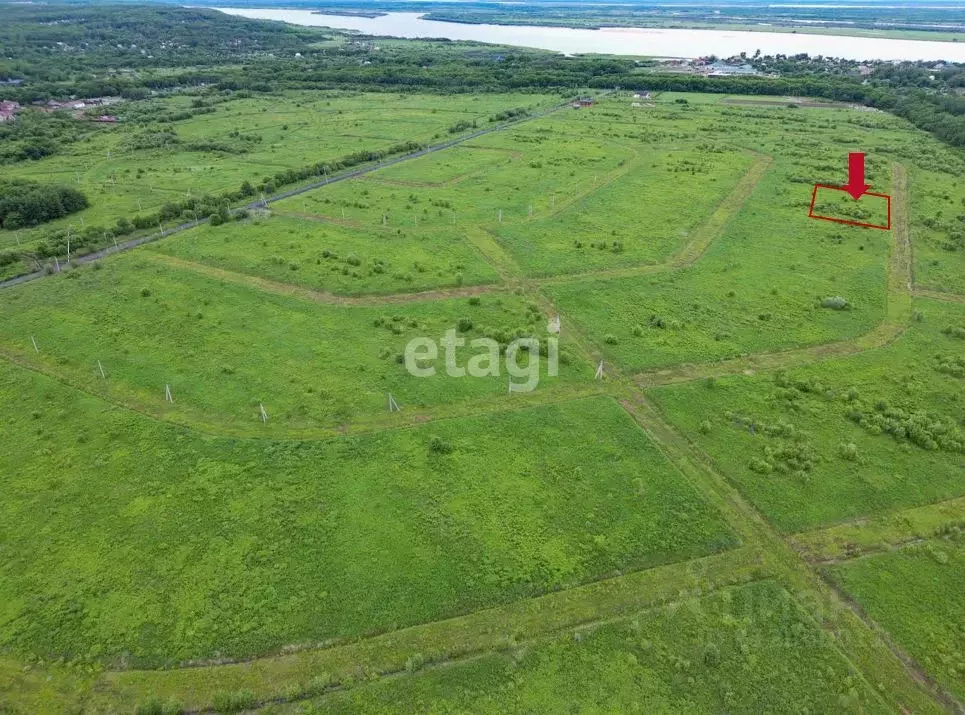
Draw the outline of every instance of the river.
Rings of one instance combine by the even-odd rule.
[[[316,14],[309,10],[216,8],[226,13],[250,18],[285,21],[292,24],[360,31],[367,34],[408,38],[446,38],[536,48],[570,54],[592,53],[603,54],[689,58],[712,55],[728,57],[744,52],[752,54],[757,50],[766,55],[803,53],[861,60],[939,60],[965,62],[965,43],[791,33],[688,29],[606,28],[596,30],[530,26],[475,25],[426,20],[418,13],[393,12],[376,18]]]

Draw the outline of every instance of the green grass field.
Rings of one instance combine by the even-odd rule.
[[[699,445],[776,525],[787,531],[797,531],[846,519],[955,497],[965,493],[961,483],[963,395],[961,378],[945,367],[961,355],[961,340],[943,333],[946,328],[965,323],[965,306],[919,299],[914,303],[919,320],[891,346],[778,373],[730,377],[655,389],[651,394],[671,421]],[[918,429],[916,414],[928,414]]]
[[[237,189],[245,179],[256,184],[282,170],[340,158],[361,150],[380,150],[408,140],[428,142],[448,137],[447,129],[461,122],[487,124],[491,115],[517,106],[534,107],[552,104],[557,98],[531,94],[447,97],[413,94],[368,94],[356,92],[329,91],[325,92],[291,92],[268,97],[237,99],[214,105],[214,112],[163,125],[142,124],[124,120],[133,107],[119,104],[120,124],[93,127],[89,138],[71,146],[62,154],[4,169],[4,177],[62,183],[86,192],[92,206],[86,211],[36,229],[20,231],[20,240],[27,243],[52,227],[91,225],[113,226],[118,218],[153,213],[165,203],[196,195]],[[138,102],[133,110],[146,115],[171,113],[190,109],[190,97]],[[157,136],[166,128],[174,131],[179,142],[154,148],[145,137]],[[0,250],[17,245],[14,231],[0,231]],[[233,151],[195,148],[198,143],[231,146]],[[253,140],[237,139],[236,133]]]
[[[416,227],[403,229],[379,228],[361,230],[341,225],[282,215],[275,215],[239,224],[215,227],[208,225],[151,246],[153,250],[191,262],[338,294],[395,293],[493,283],[498,280],[498,274],[463,238],[458,231],[450,229],[423,231]]]
[[[611,400],[600,398],[328,442],[273,442],[202,437],[77,394],[48,378],[5,365],[1,368],[6,448],[0,462],[5,478],[1,540],[14,556],[3,563],[2,637],[7,646],[45,658],[151,665],[195,659],[257,655],[290,644],[361,635],[436,619],[584,581],[624,569],[644,568],[729,547],[734,540],[720,519]]]
[[[791,701],[799,712],[888,712],[871,685],[853,673],[828,640],[785,591],[767,582],[721,592],[716,596],[681,603],[597,627],[591,627],[467,665],[438,669],[410,678],[361,687],[318,700],[313,708],[291,712],[325,713],[422,711],[427,712],[477,711],[498,712],[568,711],[576,702],[598,712],[784,712]]]
[[[0,712],[544,712],[940,712],[955,709],[962,690],[955,589],[958,541],[935,541],[960,521],[965,437],[965,286],[961,281],[959,160],[931,138],[881,111],[725,102],[721,96],[661,93],[645,108],[618,91],[581,110],[565,108],[431,154],[278,201],[242,220],[206,225],[0,292]],[[420,95],[294,92],[215,103],[215,111],[172,122],[180,142],[124,153],[142,130],[136,111],[162,116],[192,108],[193,94],[126,105],[132,121],[101,129],[60,157],[16,167],[17,175],[60,181],[83,156],[92,223],[187,191],[215,191],[357,149],[453,137],[507,108],[553,104],[551,95]],[[892,197],[892,230],[852,227],[807,217],[814,184],[845,184],[848,151],[866,151],[871,190]],[[820,199],[821,211],[876,223],[886,210],[880,200]],[[439,343],[432,376],[416,377],[406,366],[406,345],[423,337]],[[496,375],[458,376],[494,340]],[[516,338],[537,338],[541,351],[516,353],[521,373],[509,373],[507,348]],[[212,139],[245,143],[245,153],[198,152],[191,143]],[[448,330],[465,342],[447,366],[442,338]],[[559,374],[550,372],[551,339],[559,341]],[[17,234],[0,233],[0,251],[16,246]]]
[[[411,376],[402,361],[409,340],[425,336],[440,341],[447,330],[458,330],[462,319],[472,326],[459,333],[466,341],[498,333],[546,336],[546,316],[513,294],[485,295],[472,302],[464,298],[367,307],[329,305],[213,278],[153,260],[145,252],[126,255],[106,263],[101,271],[86,267],[70,274],[29,284],[11,296],[10,309],[0,316],[0,342],[11,354],[96,393],[133,404],[175,420],[198,420],[205,424],[250,429],[257,425],[262,404],[272,417],[265,430],[310,430],[317,425],[332,426],[383,413],[390,392],[401,405],[411,408],[457,405],[463,401],[504,398],[510,376],[504,366],[495,377],[465,379],[448,376],[441,350],[433,379]],[[538,391],[592,382],[592,368],[568,347],[565,338],[560,344],[559,377],[550,376],[546,359],[540,365]],[[478,351],[467,346],[456,352],[456,364],[464,368]],[[165,384],[170,386],[175,402],[166,403]],[[99,373],[98,360],[107,372],[106,380]],[[31,338],[42,348],[36,353]]]
[[[900,646],[925,668],[926,672],[959,698],[965,697],[965,621],[963,617],[963,574],[965,570],[965,549],[958,534],[954,539],[942,539],[884,554],[853,560],[831,568],[832,577],[879,623],[889,631]]]

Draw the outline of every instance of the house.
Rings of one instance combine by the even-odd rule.
[[[102,115],[95,118],[93,121],[101,123],[117,123],[118,120],[116,116],[108,115]]]
[[[757,75],[758,71],[752,66],[748,64],[736,65],[731,65],[721,62],[713,62],[703,67],[702,72],[709,76],[746,76]]]
[[[584,108],[593,106],[593,101],[592,97],[582,97],[574,101],[572,105],[574,109]]]

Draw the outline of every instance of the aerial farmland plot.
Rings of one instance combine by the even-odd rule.
[[[306,163],[334,161],[359,151],[380,151],[407,141],[425,142],[450,136],[449,129],[458,125],[487,125],[492,114],[518,106],[534,108],[553,104],[557,98],[533,94],[503,95],[500,102],[487,95],[444,98],[422,95],[374,95],[357,92],[283,92],[271,97],[197,99],[181,96],[117,104],[118,124],[91,125],[87,138],[71,145],[69,151],[36,162],[3,169],[6,179],[53,180],[82,189],[92,204],[84,211],[45,227],[80,230],[84,225],[100,225],[111,231],[117,219],[152,214],[167,203],[187,197],[236,190],[245,180],[256,186],[279,171],[303,167]],[[40,231],[0,231],[0,249],[30,241]]]
[[[889,115],[838,108],[727,103],[718,96],[666,92],[637,107],[630,92],[614,91],[577,110],[549,95],[437,96],[316,92],[233,99],[171,125],[180,140],[108,167],[106,152],[138,133],[120,124],[76,145],[92,159],[90,221],[172,194],[259,182],[286,168],[415,139],[429,144],[492,129],[445,148],[286,195],[267,190],[258,207],[246,200],[208,222],[0,289],[0,712],[226,712],[564,711],[663,712],[800,712],[943,712],[963,698],[959,528],[965,516],[965,294],[951,234],[962,189],[936,140]],[[864,150],[871,195],[822,197],[815,205],[844,223],[810,216],[816,185],[844,186],[849,152]],[[239,155],[189,152],[184,144],[221,137],[251,145]],[[191,99],[148,99],[144,112],[188,112]],[[71,161],[62,156],[30,168],[66,172]],[[927,599],[910,586],[928,580]]]

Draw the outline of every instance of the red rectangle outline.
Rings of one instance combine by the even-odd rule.
[[[847,192],[846,188],[838,186],[834,186],[823,184],[815,184],[809,209],[808,217],[816,219],[825,220],[848,225],[886,230],[891,230],[891,196],[884,194],[871,192],[867,192],[863,195],[885,198],[887,202],[887,225],[885,226],[820,215],[814,213],[814,207],[816,200],[816,195],[819,188]]]

